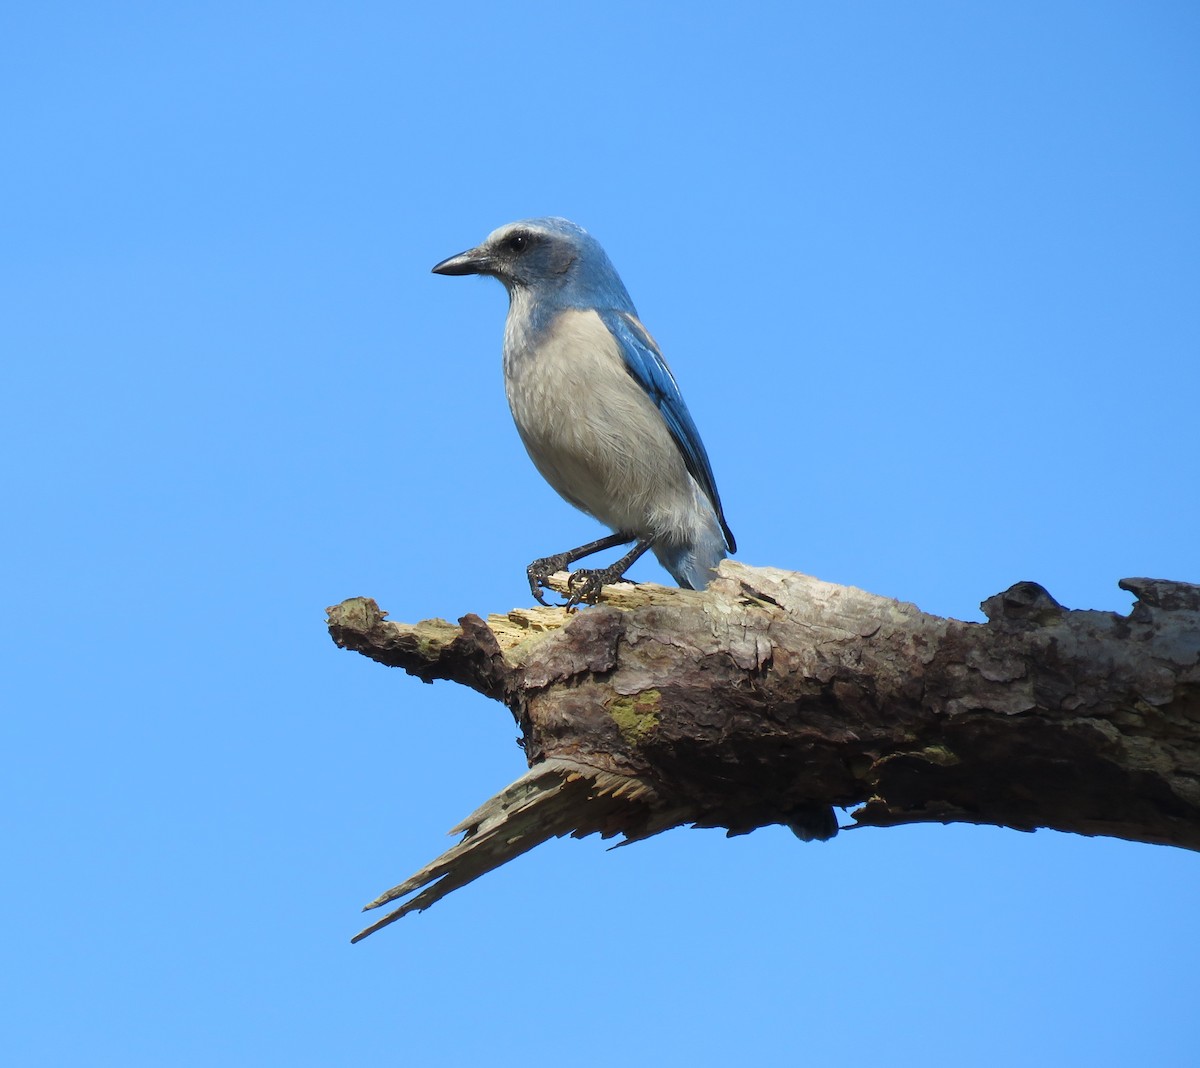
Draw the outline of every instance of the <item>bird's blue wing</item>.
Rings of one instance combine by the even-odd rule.
[[[735,540],[725,520],[709,459],[696,427],[675,381],[656,344],[635,316],[629,313],[615,310],[599,311],[600,317],[616,340],[628,371],[655,403],[684,459],[686,466],[712,504],[719,521],[730,553],[736,551]]]

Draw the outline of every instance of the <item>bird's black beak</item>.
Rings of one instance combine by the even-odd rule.
[[[432,272],[443,275],[464,275],[485,273],[490,269],[491,259],[488,253],[482,247],[477,247],[448,258],[438,263],[432,268]]]

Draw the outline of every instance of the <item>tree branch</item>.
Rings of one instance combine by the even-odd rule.
[[[1039,827],[1200,849],[1200,586],[1158,580],[1126,579],[1119,584],[1139,598],[1129,614],[1066,610],[1035,583],[1020,583],[984,602],[986,625],[939,618],[904,603],[788,572],[725,562],[707,591],[693,591],[649,585],[607,587],[601,605],[571,615],[558,608],[519,609],[502,616],[394,624],[370,599],[354,598],[330,609],[329,628],[335,643],[422,678],[455,680],[508,705],[519,725],[531,771],[458,826],[464,840],[368,908],[425,889],[358,937],[434,900],[552,836],[597,834],[641,838],[679,824],[725,827],[733,835],[775,822],[789,825],[806,841],[836,834],[831,807],[854,807],[852,827],[965,821],[1031,830]]]

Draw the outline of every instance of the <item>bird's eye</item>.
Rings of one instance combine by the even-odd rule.
[[[510,251],[516,253],[520,253],[524,251],[528,244],[528,236],[522,233],[512,235],[507,241],[506,244]]]

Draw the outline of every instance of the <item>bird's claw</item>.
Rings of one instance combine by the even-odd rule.
[[[549,606],[542,593],[542,588],[549,588],[549,578],[557,572],[567,570],[568,560],[566,553],[552,556],[535,560],[527,567],[527,576],[532,594],[537,601],[544,606]]]
[[[569,611],[579,604],[595,605],[600,601],[603,587],[622,580],[621,571],[612,567],[604,569],[579,569],[569,575],[568,584],[568,598],[566,606]]]
[[[568,590],[566,606],[569,612],[580,603],[595,604],[599,600],[603,585],[602,572],[591,569],[582,569],[570,574],[568,581]]]

